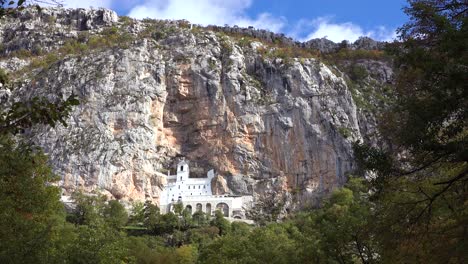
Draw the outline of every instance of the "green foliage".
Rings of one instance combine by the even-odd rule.
[[[128,214],[126,210],[122,204],[118,201],[116,200],[112,200],[108,202],[103,211],[103,215],[106,220],[109,224],[111,226],[115,228],[119,228],[124,226],[128,221]]]
[[[265,46],[267,47],[258,48],[257,50],[258,54],[262,56],[263,58],[267,58],[271,60],[278,58],[282,60],[285,65],[292,65],[293,62],[292,59],[297,58],[317,58],[318,54],[316,51],[308,49],[292,46],[273,46],[275,47]]]
[[[30,64],[28,68],[25,70],[28,70],[40,68],[44,69],[51,68],[49,67],[61,59],[59,57],[56,53],[52,52],[44,56],[40,57],[36,57],[32,59]]]
[[[133,35],[114,26],[109,28],[104,29],[101,33],[101,35],[95,36],[90,36],[87,43],[88,47],[93,50],[98,49],[114,48],[115,47],[124,48],[128,48],[129,45],[134,39]]]
[[[56,23],[57,18],[55,16],[51,15],[52,16],[48,16],[47,19],[47,23],[50,25],[52,25]]]
[[[10,56],[15,57],[22,59],[26,59],[30,58],[34,56],[32,52],[28,50],[24,49],[20,49],[11,53]]]
[[[171,35],[179,31],[179,29],[175,26],[164,21],[157,20],[151,19],[143,19],[144,24],[146,24],[146,28],[140,33],[139,32],[139,37],[144,38],[151,38],[157,41],[158,41],[162,40]]]
[[[230,227],[231,229],[230,223],[229,221],[225,219],[223,214],[220,210],[216,210],[215,212],[215,216],[212,220],[210,224],[213,226],[217,227],[219,230],[219,235],[225,235],[230,232]]]
[[[350,78],[354,81],[357,82],[361,81],[366,78],[369,74],[364,66],[356,64],[352,64],[350,67],[349,74]]]
[[[175,203],[174,206],[174,213],[177,215],[181,215],[183,210],[184,210],[184,207],[182,202],[177,202],[179,203]]]
[[[179,229],[180,225],[178,216],[171,212],[168,213],[163,215],[161,215],[160,219],[161,219],[155,227],[156,233],[161,234],[169,234],[174,232],[174,231]]]
[[[5,85],[7,85],[9,81],[9,79],[8,75],[4,70],[0,68],[0,84]]]
[[[221,48],[221,52],[223,55],[224,56],[229,56],[233,51],[233,47],[229,37],[223,34],[218,33],[218,38]]]
[[[72,109],[72,107],[79,104],[79,102],[73,94],[66,100],[53,103],[50,102],[44,98],[34,97],[30,101],[22,102],[21,101],[13,103],[11,107],[7,110],[0,112],[0,134],[8,134],[6,133],[16,134],[29,128],[36,124],[46,124],[54,127],[58,122],[65,126],[66,126],[65,118],[68,116]]]
[[[88,46],[84,43],[81,43],[77,40],[73,40],[75,39],[67,41],[61,48],[60,48],[58,52],[62,54],[79,54],[88,50]]]
[[[68,241],[68,246],[65,258],[66,263],[123,263],[128,262],[131,258],[129,255],[125,242],[125,235],[116,230],[104,225],[104,221],[94,222],[92,225],[82,225],[75,228],[76,235],[73,240]]]
[[[133,24],[134,23],[134,19],[131,18],[127,16],[119,16],[119,22],[123,23],[124,26],[128,26]]]
[[[68,215],[67,220],[77,225],[93,225],[102,220],[102,214],[105,207],[106,197],[100,194],[86,195],[80,192],[75,192],[72,196],[73,201],[76,203],[76,208],[72,214]]]
[[[352,130],[346,127],[340,127],[339,126],[338,131],[344,138],[348,138],[352,137]]]
[[[466,1],[410,0],[405,11],[412,19],[399,30],[401,42],[392,44],[388,49],[395,57],[396,66],[399,70],[396,77],[395,98],[388,110],[382,114],[380,129],[381,135],[391,144],[391,148],[375,149],[369,146],[359,146],[355,152],[363,170],[374,172],[374,200],[378,201],[375,215],[382,246],[381,258],[402,262],[443,263],[461,263],[466,257],[466,226],[467,220],[466,207],[468,167],[466,163],[468,159],[467,93],[466,84],[468,54],[466,48],[468,37],[468,5]]]
[[[199,258],[200,263],[299,263],[298,252],[299,245],[294,239],[294,235],[296,230],[293,226],[291,231],[288,226],[281,225],[271,225],[264,228],[258,228],[247,234],[240,233],[230,234],[222,237],[214,241],[203,249]]]
[[[468,218],[468,213],[465,200],[460,198],[459,192],[463,192],[464,184],[456,181],[450,187],[454,189],[447,189],[446,185],[439,183],[452,179],[454,175],[458,175],[467,169],[467,164],[459,166],[446,165],[433,172],[433,176],[425,179],[421,178],[416,181],[411,178],[403,177],[387,179],[382,187],[378,197],[379,203],[375,213],[376,231],[382,248],[380,252],[382,258],[402,262],[402,261],[432,263],[461,263],[468,256],[466,250],[468,242],[464,235]]]
[[[331,64],[337,64],[341,61],[355,61],[364,59],[371,60],[379,60],[390,61],[393,57],[385,51],[379,50],[367,50],[359,49],[355,50],[346,48],[343,48],[336,52],[323,55],[323,58]]]
[[[252,38],[246,37],[242,37],[238,40],[237,44],[241,47],[246,48],[246,47],[250,47],[251,43],[255,40]]]
[[[192,217],[193,220],[192,225],[197,227],[204,226],[208,224],[209,216],[207,216],[204,212],[200,211],[198,211],[194,213]]]
[[[136,202],[132,204],[132,208],[131,213],[129,219],[129,223],[135,225],[141,225],[144,223],[145,219],[145,204],[144,204],[140,202]]]
[[[60,190],[52,184],[59,179],[53,174],[51,169],[48,165],[46,156],[38,150],[22,144],[18,145],[8,136],[0,135],[0,242],[0,263],[46,263],[53,250],[53,240],[57,238],[57,230],[63,222],[62,206],[59,201]]]
[[[144,205],[143,212],[143,220],[144,226],[150,230],[155,230],[160,218],[160,212],[159,208],[155,205],[153,205],[150,201],[146,201]]]
[[[188,230],[191,226],[192,228],[193,224],[192,211],[187,208],[183,210],[181,214],[182,217],[180,223],[181,221],[181,228],[184,230]]]

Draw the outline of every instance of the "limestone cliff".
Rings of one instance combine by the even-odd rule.
[[[317,57],[294,53],[296,48],[310,50],[293,43],[281,47],[263,40],[192,25],[185,21],[134,20],[118,17],[110,10],[25,9],[12,18],[4,19],[0,25],[0,64],[16,81],[16,89],[0,91],[2,104],[7,106],[9,101],[40,95],[53,100],[77,94],[81,102],[67,121],[68,127],[47,128],[39,126],[27,134],[48,153],[55,171],[62,176],[61,185],[67,193],[79,188],[88,191],[96,189],[120,199],[131,200],[158,199],[162,176],[178,156],[184,156],[194,164],[194,174],[204,175],[208,169],[215,169],[218,175],[214,191],[261,196],[269,192],[279,192],[288,197],[290,207],[308,203],[346,181],[347,173],[355,168],[351,143],[366,138],[374,129],[373,115],[356,106],[356,95],[349,86],[347,75],[334,65],[328,65]],[[391,68],[377,61],[365,60],[359,63],[377,75],[365,77],[368,89],[391,80]]]

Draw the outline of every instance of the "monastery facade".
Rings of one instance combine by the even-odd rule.
[[[245,219],[245,207],[251,204],[252,196],[215,195],[212,194],[211,182],[215,176],[214,170],[208,171],[206,178],[190,178],[189,162],[185,160],[178,162],[176,175],[166,175],[166,182],[163,187],[160,197],[160,207],[162,213],[167,213],[173,210],[174,204],[181,202],[185,208],[189,209],[193,213],[200,211],[212,216],[216,210],[222,211],[225,217],[237,219]]]

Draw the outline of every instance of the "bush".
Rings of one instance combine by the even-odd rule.
[[[325,55],[325,58],[330,61],[330,64],[333,64],[339,62],[337,61],[349,60],[353,61],[361,59],[382,60],[388,60],[390,59],[390,55],[381,50],[353,50],[345,48],[343,48],[338,51],[338,52]]]
[[[32,52],[28,50],[24,49],[20,49],[18,50],[17,50],[11,53],[12,58],[13,57],[24,58],[29,58],[33,56]]]
[[[356,64],[351,65],[349,71],[349,76],[352,80],[357,82],[362,80],[366,78],[369,74],[367,70],[364,66]]]
[[[4,85],[8,84],[9,80],[8,75],[4,70],[0,68],[0,84]]]
[[[338,127],[338,132],[345,138],[350,138],[352,136],[352,132],[351,129],[350,129],[346,127],[340,127],[339,129]]]
[[[64,46],[62,46],[59,50],[60,53],[65,54],[75,54],[83,52],[87,50],[88,48],[88,46],[86,44],[78,42],[77,40],[69,40],[71,41],[67,41]]]

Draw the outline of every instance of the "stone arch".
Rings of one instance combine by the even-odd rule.
[[[192,206],[191,205],[187,205],[186,208],[191,214],[192,212]]]
[[[196,212],[202,212],[202,204],[201,203],[197,203],[196,206]]]
[[[211,213],[212,209],[211,208],[211,204],[209,203],[207,203],[205,209],[206,214],[209,216],[211,216],[212,212]]]
[[[221,202],[216,205],[216,209],[221,211],[223,213],[224,217],[229,217],[229,206],[225,203]]]
[[[232,213],[232,217],[235,219],[242,219],[244,218],[243,215],[242,211],[238,210],[234,210]]]

